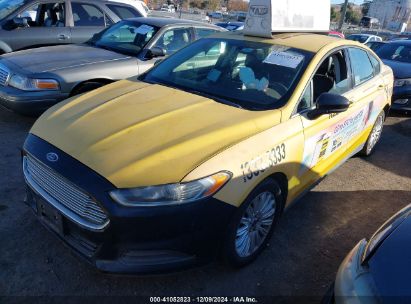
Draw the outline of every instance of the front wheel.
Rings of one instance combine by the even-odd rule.
[[[273,180],[266,180],[256,187],[242,205],[230,223],[224,246],[224,257],[227,262],[234,266],[243,266],[253,261],[266,246],[273,232],[275,224],[277,223],[283,209],[284,201],[280,188],[277,182]]]
[[[381,111],[376,120],[369,136],[361,152],[361,155],[366,156],[368,156],[372,154],[377,143],[380,140],[382,132],[385,119],[385,112]]]

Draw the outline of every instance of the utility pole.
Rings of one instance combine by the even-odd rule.
[[[347,12],[348,2],[350,0],[345,0],[345,3],[343,8],[342,9],[341,18],[339,24],[339,25],[338,29],[341,33],[343,25],[345,20],[346,12]]]

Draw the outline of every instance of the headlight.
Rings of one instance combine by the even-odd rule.
[[[232,176],[230,172],[223,171],[204,178],[189,182],[183,183],[170,184],[129,189],[120,189],[112,191],[110,193],[111,198],[122,205],[127,206],[146,206],[148,207],[153,206],[176,205],[193,202],[213,195],[227,183]]]
[[[397,87],[406,86],[411,85],[411,79],[396,79],[394,82],[394,86]]]
[[[58,90],[59,88],[59,82],[53,79],[31,79],[24,76],[18,75],[14,74],[16,75],[12,75],[8,83],[9,86],[22,90],[27,91],[33,91],[54,90]]]

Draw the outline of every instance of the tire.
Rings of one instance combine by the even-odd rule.
[[[85,93],[96,89],[101,87],[105,85],[104,83],[98,82],[86,82],[73,90],[70,96],[73,96]]]
[[[236,267],[244,266],[252,262],[265,249],[283,210],[285,200],[279,185],[274,179],[267,179],[255,188],[241,206],[233,217],[228,227],[227,233],[223,247],[223,259],[230,265]],[[251,213],[257,209],[257,217]],[[250,241],[253,237],[254,241]]]
[[[362,150],[361,149],[360,155],[367,157],[371,155],[374,151],[375,147],[379,140],[380,140],[383,129],[383,127],[385,119],[385,112],[381,111],[379,115],[377,117],[373,127]]]

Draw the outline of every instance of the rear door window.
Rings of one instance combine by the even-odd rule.
[[[105,16],[103,12],[97,7],[93,5],[84,3],[72,2],[72,11],[74,23],[74,26],[99,26],[104,27],[106,23],[105,22]]]
[[[120,19],[124,19],[138,17],[142,17],[142,15],[135,9],[131,7],[124,6],[111,4],[107,4],[107,7],[117,15]]]
[[[350,48],[348,49],[351,62],[351,66],[353,74],[355,87],[367,81],[372,78],[373,78],[374,74],[374,68],[368,56],[367,52],[358,48]]]

